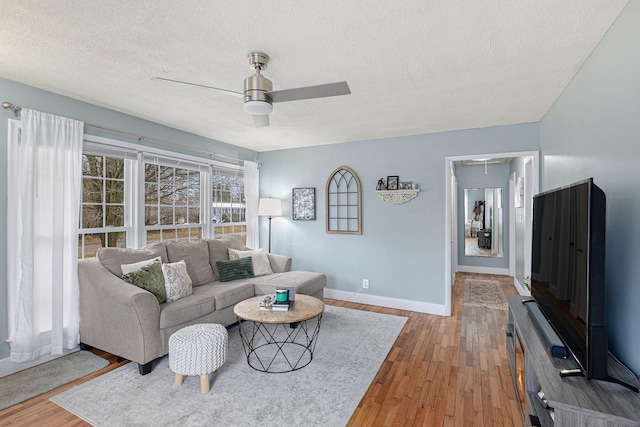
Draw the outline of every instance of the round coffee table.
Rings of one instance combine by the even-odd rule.
[[[248,363],[252,368],[264,372],[278,373],[295,371],[308,365],[312,361],[317,337],[319,333],[324,304],[320,299],[306,295],[296,294],[295,301],[288,311],[261,310],[259,304],[261,296],[248,299],[237,304],[234,308],[234,312],[238,319],[238,327]]]

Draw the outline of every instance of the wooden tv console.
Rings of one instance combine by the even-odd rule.
[[[564,369],[576,369],[578,364],[573,360],[553,358],[543,343],[522,302],[531,298],[514,295],[509,295],[509,320],[507,326],[507,354],[515,387],[520,403],[525,426],[554,426],[559,427],[572,426],[640,426],[640,395],[618,384],[596,380],[588,380],[581,376],[561,377],[559,373]],[[628,370],[610,356],[608,370],[611,375],[630,384],[638,384],[637,378]]]

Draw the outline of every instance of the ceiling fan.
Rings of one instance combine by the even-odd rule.
[[[262,75],[261,71],[266,69],[269,59],[265,53],[253,52],[248,57],[250,68],[256,72],[244,80],[244,92],[242,93],[205,85],[158,77],[156,79],[212,89],[228,94],[244,98],[244,110],[253,115],[255,127],[262,127],[269,126],[269,114],[273,109],[272,103],[334,96],[347,95],[351,93],[347,81],[320,85],[274,91],[272,89],[272,82]]]

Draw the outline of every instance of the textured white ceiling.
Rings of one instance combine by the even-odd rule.
[[[428,0],[224,1],[199,0],[125,1],[70,0],[51,2],[32,0],[3,5],[0,29],[0,76],[190,132],[259,151],[539,121],[626,5],[627,0],[492,0],[478,1]],[[158,76],[241,91],[243,79],[251,74],[246,57],[251,51],[262,51],[272,58],[265,74],[277,90],[347,80],[352,95],[275,104],[270,127],[254,129],[252,117],[243,111],[241,99],[202,88],[184,86],[151,79]]]

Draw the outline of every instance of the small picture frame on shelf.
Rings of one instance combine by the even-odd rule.
[[[388,176],[387,179],[387,190],[397,190],[398,188],[399,180],[399,176]]]
[[[399,189],[402,190],[408,190],[412,189],[412,187],[413,183],[410,181],[404,181],[399,183]]]

